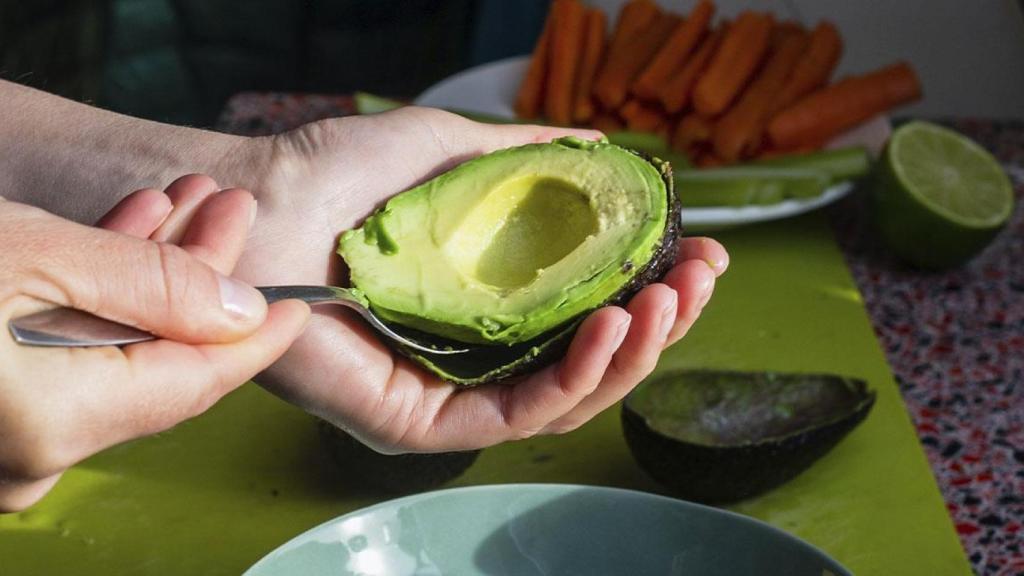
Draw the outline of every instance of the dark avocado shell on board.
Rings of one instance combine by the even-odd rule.
[[[433,489],[461,475],[475,462],[482,450],[423,454],[408,454],[386,455],[374,451],[346,432],[325,421],[318,422],[321,440],[344,475],[345,482],[358,487],[388,494],[401,494]]]
[[[511,345],[498,344],[486,345],[466,343],[391,322],[386,322],[394,331],[422,344],[438,349],[456,349],[469,348],[469,352],[452,355],[436,355],[422,352],[389,342],[397,350],[447,382],[467,387],[494,382],[537,370],[562,358],[586,313],[529,340]],[[627,150],[653,166],[666,188],[667,213],[665,227],[651,257],[618,292],[603,302],[600,306],[623,304],[644,287],[661,279],[674,264],[680,232],[680,203],[675,191],[671,165],[664,160],[631,150]],[[622,271],[632,271],[633,262],[628,260],[621,263]]]
[[[660,375],[639,385],[622,403],[622,422],[626,441],[636,461],[648,474],[680,498],[712,504],[728,503],[759,495],[794,478],[827,453],[867,416],[876,398],[864,381],[837,375],[685,370]]]

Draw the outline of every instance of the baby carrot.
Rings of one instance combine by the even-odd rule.
[[[773,37],[779,37],[793,33],[806,33],[806,30],[802,24],[794,20],[784,20],[776,24],[773,30]]]
[[[741,14],[726,34],[718,50],[711,60],[706,71],[697,82],[693,90],[693,103],[696,110],[704,115],[716,116],[721,113],[731,104],[758,67],[767,49],[773,25],[773,19],[770,15],[751,12],[747,11]]]
[[[689,102],[693,86],[720,44],[726,25],[723,24],[707,35],[695,52],[685,63],[682,69],[658,89],[658,98],[667,111],[674,114],[683,110]]]
[[[694,8],[684,22],[678,26],[633,84],[632,93],[641,98],[651,100],[656,99],[659,89],[673,73],[681,69],[687,58],[704,34],[716,8],[710,0],[701,0]]]
[[[626,44],[630,42],[640,33],[648,27],[661,12],[657,5],[651,0],[630,0],[621,8],[615,29],[609,44],[609,54],[616,53]]]
[[[805,33],[782,30],[776,45],[764,66],[737,102],[716,124],[714,129],[713,144],[716,155],[728,161],[735,161],[746,155],[753,153],[760,144],[763,131],[768,118],[768,108],[771,98],[782,86],[807,45],[807,38]]]
[[[632,81],[650,59],[659,49],[667,39],[681,19],[677,17],[669,16],[654,20],[644,31],[617,51],[610,54],[595,83],[594,92],[599,101],[608,109],[617,109],[626,99],[628,89]]]
[[[548,53],[550,49],[551,23],[551,15],[552,9],[549,13],[540,36],[537,41],[525,76],[520,86],[514,106],[515,112],[520,118],[529,119],[536,118],[540,110],[543,99],[543,94],[548,62]]]
[[[628,129],[632,131],[647,132],[657,132],[663,125],[667,123],[666,119],[657,106],[646,104],[634,99],[629,101],[620,109],[619,114],[626,122]]]
[[[842,51],[842,40],[835,26],[826,20],[817,25],[811,34],[807,50],[796,65],[785,84],[774,97],[769,107],[769,113],[774,115],[806,95],[824,85],[827,81],[838,61]]]
[[[705,152],[698,154],[695,158],[694,163],[697,167],[705,169],[722,167],[728,165],[727,161],[717,156],[712,152]]]
[[[598,130],[606,134],[622,131],[625,127],[621,120],[612,114],[606,113],[597,113],[592,120],[590,125],[593,129]]]
[[[710,120],[695,113],[691,113],[683,117],[678,123],[672,138],[672,146],[676,149],[683,152],[691,153],[701,145],[707,143],[711,139],[713,131],[713,125]]]
[[[585,9],[578,0],[555,0],[552,9],[553,24],[548,68],[549,66],[544,105],[545,115],[549,122],[559,125],[568,125],[572,122],[573,91],[576,74],[580,61],[584,24]]]
[[[587,10],[586,16],[583,54],[578,75],[573,110],[573,120],[578,123],[585,123],[591,120],[594,114],[594,106],[591,94],[592,85],[605,48],[606,37],[606,18],[603,11],[595,8]]]
[[[921,97],[921,86],[915,71],[907,63],[901,62],[864,75],[849,78],[810,94],[772,118],[768,126],[768,134],[774,146],[783,149],[799,148],[804,145],[827,141],[840,133],[893,107],[916,100]]]

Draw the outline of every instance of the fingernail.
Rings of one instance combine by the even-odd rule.
[[[662,312],[659,328],[659,334],[661,341],[665,341],[673,326],[674,326],[677,314],[677,307],[678,295],[676,294],[668,305],[665,306]]]
[[[173,202],[169,201],[160,220],[158,227],[162,225],[167,219],[173,211],[174,207]]]
[[[247,320],[257,318],[261,315],[266,305],[265,300],[261,294],[251,286],[226,276],[218,276],[220,297],[223,309],[235,317]]]
[[[716,275],[716,276],[722,274],[726,268],[726,264],[724,260],[710,260],[703,260],[712,270]]]
[[[617,350],[622,344],[628,332],[629,327],[631,323],[631,316],[627,316],[625,320],[621,322],[617,328],[616,334],[613,343],[613,350]]]
[[[249,224],[250,229],[254,225],[256,220],[258,209],[258,202],[254,197],[251,207]]]

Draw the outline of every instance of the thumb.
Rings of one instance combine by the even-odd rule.
[[[437,109],[410,106],[387,113],[394,116],[397,121],[429,128],[431,137],[443,153],[450,157],[462,160],[505,148],[535,143],[545,143],[560,137],[573,136],[586,140],[596,140],[602,137],[602,133],[596,130],[537,125],[515,124],[496,124],[474,121],[456,114]]]
[[[252,333],[264,322],[268,307],[261,294],[250,286],[220,273],[180,247],[56,220],[59,230],[50,229],[38,243],[45,246],[33,256],[34,275],[44,282],[27,283],[32,296],[89,312],[102,317],[146,330],[165,338],[188,343],[215,343],[236,341]]]

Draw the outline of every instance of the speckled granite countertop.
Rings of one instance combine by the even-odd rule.
[[[909,269],[894,259],[873,238],[861,198],[854,196],[829,209],[839,240],[906,402],[968,557],[978,574],[1024,574],[1024,202],[1024,122],[961,119],[941,122],[971,137],[993,152],[1009,173],[1017,191],[1017,208],[1009,226],[984,252],[962,268],[943,273],[925,273]]]
[[[855,194],[829,209],[835,230],[906,402],[965,549],[977,574],[1024,575],[1024,205],[1024,122],[961,119],[943,122],[987,146],[1008,169],[1017,191],[1018,206],[1010,225],[984,253],[962,268],[944,273],[926,273],[908,269],[886,253],[873,239],[861,196]],[[230,100],[216,126],[223,131],[250,135],[276,133],[319,118],[352,114],[355,108],[349,96],[244,93]]]

